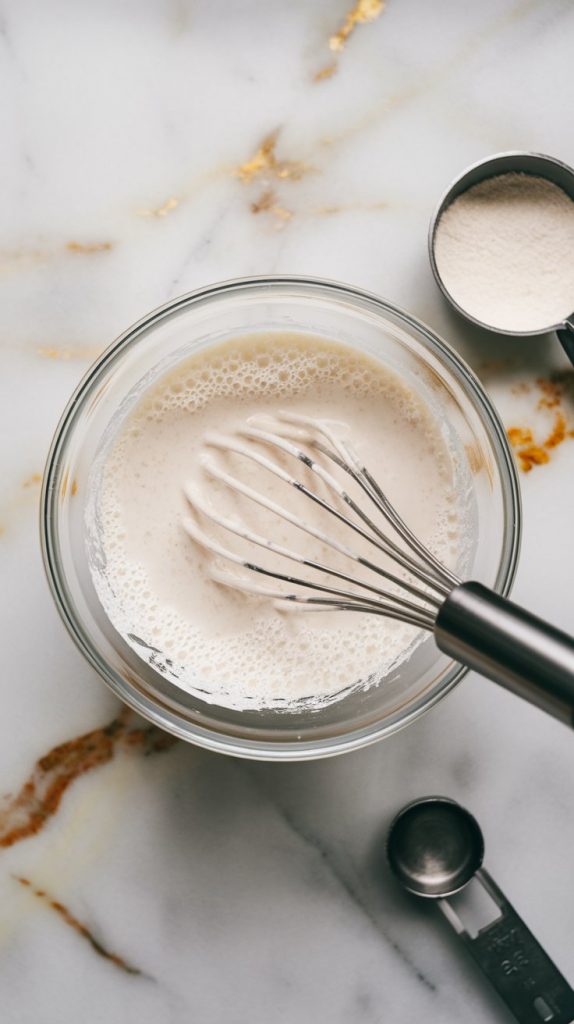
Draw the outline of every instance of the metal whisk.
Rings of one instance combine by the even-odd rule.
[[[382,615],[434,633],[438,648],[454,659],[478,671],[569,724],[574,724],[574,640],[477,582],[462,582],[429,551],[403,520],[378,483],[348,443],[342,441],[326,423],[293,413],[282,413],[259,425],[252,421],[234,435],[208,434],[205,438],[206,447],[243,458],[283,481],[325,512],[325,527],[312,523],[235,476],[204,452],[201,456],[202,467],[213,484],[260,506],[265,512],[316,539],[319,546],[333,550],[346,569],[311,558],[248,527],[245,523],[222,514],[202,499],[198,486],[185,484],[185,495],[196,517],[184,520],[185,529],[197,543],[227,564],[247,569],[248,577],[214,567],[211,574],[216,581],[237,590],[271,599],[279,608],[303,611],[334,609]],[[212,524],[228,538],[232,535],[311,571],[310,578],[277,570],[233,550],[202,528],[197,518]],[[329,534],[328,524],[333,518],[350,530],[349,537],[360,538],[359,551]],[[313,487],[284,468],[290,460],[306,467],[306,477],[317,481]],[[353,492],[366,500],[360,503],[343,484],[347,476],[353,480]],[[358,574],[367,569],[368,579]],[[281,587],[263,582],[265,578]]]

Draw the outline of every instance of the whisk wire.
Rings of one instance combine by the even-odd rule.
[[[207,507],[190,486],[186,485],[185,492],[189,502],[201,516],[208,519],[216,525],[239,537],[267,550],[328,576],[344,581],[387,600],[391,600],[397,605],[412,613],[419,611],[419,607],[401,596],[392,594],[361,579],[322,563],[305,557],[292,550],[269,539]],[[364,564],[354,552],[347,549],[346,553],[351,559]],[[347,596],[359,599],[360,595],[347,594]],[[209,539],[203,534],[204,543],[209,544]],[[186,520],[186,528],[190,520]],[[221,554],[221,550],[214,552]],[[248,567],[253,568],[250,562]]]
[[[242,436],[273,446],[296,458],[322,479],[325,484],[347,504],[358,517],[376,536],[372,537],[346,516],[271,460],[231,438],[211,434],[205,439],[208,445],[246,456],[294,487],[379,549],[382,553],[390,557],[427,586],[437,591],[444,598],[450,587],[430,573],[384,534],[330,473],[301,449],[280,436],[261,430],[251,428],[242,430]],[[419,591],[394,575],[365,560],[362,564],[419,597]],[[370,493],[362,479],[336,458],[337,463],[354,477],[388,520],[389,516]],[[300,521],[289,520],[304,529]],[[325,454],[332,454],[325,450]]]
[[[331,486],[332,480],[337,493],[367,527],[374,533],[379,543],[358,529],[355,524],[338,514],[341,520],[378,546],[382,552],[392,558],[421,582],[437,591],[444,597],[450,589],[437,575],[433,564],[433,571],[429,572],[378,528],[374,522],[347,492],[338,485],[337,481],[303,451],[292,446],[287,447],[284,440],[272,435],[259,432],[253,435],[292,454],[324,479]],[[391,513],[395,511],[389,502],[388,510],[371,492],[362,475],[366,470],[355,470],[345,464],[332,452],[319,443],[313,445],[348,473],[360,486],[399,534],[410,544],[410,537],[432,559],[426,548],[417,541],[396,513],[396,518],[402,529],[391,520]],[[312,492],[307,492],[301,484],[298,488],[312,497]],[[331,506],[323,506],[332,511]],[[433,560],[439,568],[441,564]],[[409,537],[405,536],[408,530]]]
[[[409,528],[369,471],[358,458],[352,447],[338,438],[327,426],[301,414],[278,413],[277,419],[282,422],[311,427],[326,438],[331,445],[331,449],[315,439],[311,438],[309,444],[321,452],[355,480],[402,539],[429,567],[433,572],[442,592],[446,595],[461,580],[438,560]],[[373,524],[371,524],[377,535],[382,535],[393,551],[393,556],[397,554],[405,557],[403,552]],[[420,572],[422,568],[413,560],[409,559],[414,567],[411,571]],[[358,509],[358,514],[362,516],[362,510]]]
[[[349,608],[376,613],[427,629],[433,629],[434,617],[424,609],[411,605],[412,611],[395,605],[392,598],[388,601],[373,600],[336,588],[328,587],[311,581],[266,569],[258,565],[245,562],[244,567],[276,580],[309,589],[330,596],[322,597],[311,596],[274,590],[266,586],[236,577],[220,570],[212,570],[212,578],[217,582],[243,592],[272,599],[282,608],[295,606],[308,610],[319,610],[323,607],[348,610]]]
[[[393,584],[402,588],[416,597],[427,600],[438,608],[440,602],[432,594],[422,594],[418,586],[362,556],[355,553],[347,547],[266,497],[218,466],[205,459],[203,464],[209,475],[225,484],[228,488],[242,494],[289,523],[307,533]],[[317,504],[385,554],[392,554],[384,543],[372,536],[324,499],[273,462],[260,454],[251,450],[246,446],[224,436],[210,435],[207,444],[244,455],[279,477]],[[398,554],[394,559],[409,570],[409,564],[404,565]],[[310,469],[317,465],[308,456]],[[241,536],[243,528],[235,533]],[[423,574],[425,582],[428,574]],[[188,501],[190,492],[188,488]]]
[[[404,522],[375,479],[349,446],[338,438],[326,425],[309,417],[285,413],[275,418],[280,423],[310,429],[310,435],[305,437],[306,446],[321,453],[352,478],[407,547],[406,552],[381,529],[331,473],[290,437],[250,425],[237,432],[240,438],[210,433],[204,438],[207,446],[247,458],[298,491],[379,551],[397,562],[417,582],[384,568],[232,475],[206,455],[200,459],[207,474],[230,490],[243,496],[405,592],[407,596],[389,591],[315,559],[307,557],[221,514],[201,500],[196,488],[189,484],[183,489],[194,512],[229,533],[332,579],[352,585],[352,591],[259,565],[232,550],[204,531],[194,519],[187,519],[183,524],[191,537],[210,552],[253,573],[304,590],[288,593],[212,568],[212,578],[235,589],[273,599],[278,607],[317,610],[329,608],[375,613],[432,631],[438,610],[444,598],[458,581],[418,539]],[[360,522],[352,518],[257,448],[258,444],[268,446],[298,460],[320,479],[330,492],[347,506]]]

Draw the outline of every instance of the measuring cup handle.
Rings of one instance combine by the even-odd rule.
[[[574,313],[572,318],[565,321],[563,327],[556,332],[566,354],[574,366]]]
[[[490,876],[483,868],[474,876],[495,902],[501,913],[494,921],[479,930],[475,937],[471,936],[447,899],[440,900],[439,905],[444,915],[465,943],[473,958],[519,1022],[523,1024],[570,1024],[574,1019],[574,991]]]
[[[470,668],[479,672],[569,725],[574,727],[574,639],[475,581],[457,585],[444,601],[438,613],[434,630],[435,640],[440,650]]]

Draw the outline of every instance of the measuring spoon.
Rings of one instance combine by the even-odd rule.
[[[482,865],[484,853],[484,840],[478,823],[470,813],[452,799],[428,797],[407,805],[392,822],[387,839],[387,854],[391,869],[405,890],[420,897],[437,899],[439,908],[520,1024],[570,1024],[574,1019],[574,992]],[[498,916],[472,936],[448,899],[465,888],[474,877],[497,906]]]

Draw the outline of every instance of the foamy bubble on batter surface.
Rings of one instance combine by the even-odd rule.
[[[92,575],[102,603],[114,626],[144,659],[148,649],[160,650],[167,677],[205,699],[231,707],[296,707],[301,700],[319,707],[350,687],[374,685],[411,652],[422,636],[414,627],[375,616],[337,612],[278,613],[267,600],[234,594],[212,582],[207,575],[209,557],[194,545],[181,526],[187,508],[181,489],[187,473],[195,465],[205,429],[227,430],[255,411],[284,408],[347,422],[362,441],[384,441],[385,488],[404,490],[405,454],[412,450],[412,480],[418,509],[426,503],[432,511],[425,540],[440,559],[453,566],[460,555],[463,512],[453,486],[453,458],[433,417],[417,395],[394,375],[369,358],[338,344],[300,336],[239,339],[186,360],[153,385],[135,406],[107,451],[94,499],[96,511],[87,522],[97,522],[106,566]]]
[[[219,355],[208,352],[188,362],[189,374],[179,367],[156,385],[133,416],[131,430],[138,430],[139,419],[161,420],[167,412],[177,409],[192,413],[203,407],[211,400],[229,395],[236,399],[257,394],[270,394],[277,398],[304,393],[314,386],[324,384],[336,384],[342,391],[356,396],[394,391],[397,406],[405,416],[420,416],[420,406],[406,389],[396,389],[397,382],[373,371],[373,367],[362,357],[348,350],[329,351],[329,344],[316,340],[316,351],[309,350],[306,342],[293,342],[277,352],[267,352],[268,342],[261,340],[241,347],[241,355],[233,355],[233,350]],[[192,365],[200,360],[201,369]]]

